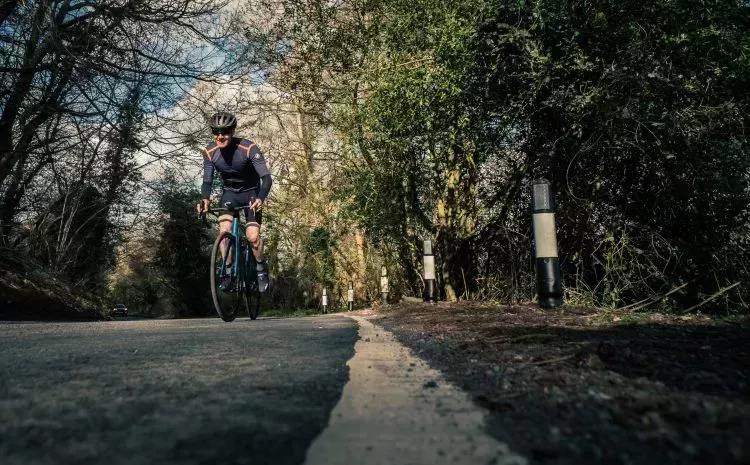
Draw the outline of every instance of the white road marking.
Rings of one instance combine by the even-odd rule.
[[[487,435],[483,430],[485,412],[473,403],[467,394],[445,380],[441,373],[431,368],[404,346],[396,341],[392,334],[360,317],[352,317],[358,322],[360,339],[355,346],[355,354],[348,362],[351,378],[344,388],[341,399],[332,412],[327,428],[316,438],[307,453],[305,465],[363,464],[382,464],[405,465],[467,464],[525,465],[528,460],[509,450],[508,446]]]

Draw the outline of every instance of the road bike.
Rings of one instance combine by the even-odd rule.
[[[244,234],[240,234],[240,227],[239,214],[250,207],[234,207],[228,202],[224,208],[210,209],[200,215],[205,221],[206,213],[219,217],[221,213],[226,212],[233,215],[231,230],[222,232],[218,236],[213,245],[210,262],[210,282],[213,302],[218,315],[226,322],[234,321],[241,306],[246,309],[251,319],[255,320],[259,315],[261,294],[258,287],[257,263]],[[219,285],[227,279],[231,280],[227,289],[223,289]],[[220,249],[223,241],[225,245],[224,252]]]

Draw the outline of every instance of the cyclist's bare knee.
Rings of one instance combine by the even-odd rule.
[[[246,235],[248,240],[253,246],[253,248],[258,248],[260,244],[260,233],[259,226],[255,223],[249,223],[246,227]]]
[[[231,231],[232,223],[233,218],[232,215],[221,215],[219,218],[219,228],[220,232],[224,232],[224,231],[228,232]]]

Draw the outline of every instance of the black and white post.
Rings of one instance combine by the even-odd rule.
[[[383,305],[386,305],[388,302],[388,291],[389,293],[388,285],[388,281],[387,270],[386,266],[382,266],[381,269],[380,288],[381,286],[381,300]]]
[[[432,248],[432,241],[429,239],[425,239],[423,245],[423,259],[425,288],[424,293],[424,302],[436,302],[435,283],[435,263]]]
[[[536,274],[537,288],[539,307],[548,308],[563,306],[563,292],[558,255],[555,222],[554,216],[555,204],[550,182],[545,179],[538,179],[533,183],[532,204],[534,250],[536,261]]]
[[[354,292],[353,283],[351,280],[349,283],[347,295],[347,301],[348,309],[349,311],[353,310],[354,300]]]
[[[326,314],[327,312],[328,301],[327,290],[326,288],[323,288],[322,293],[322,308],[323,314]]]

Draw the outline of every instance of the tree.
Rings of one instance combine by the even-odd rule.
[[[214,314],[211,298],[208,271],[209,254],[213,241],[213,234],[206,230],[196,216],[195,207],[201,197],[199,190],[193,186],[179,184],[173,174],[167,172],[160,188],[158,203],[158,210],[163,216],[155,258],[160,277],[165,285],[177,311],[177,316],[205,316]],[[155,225],[154,231],[160,231]]]

